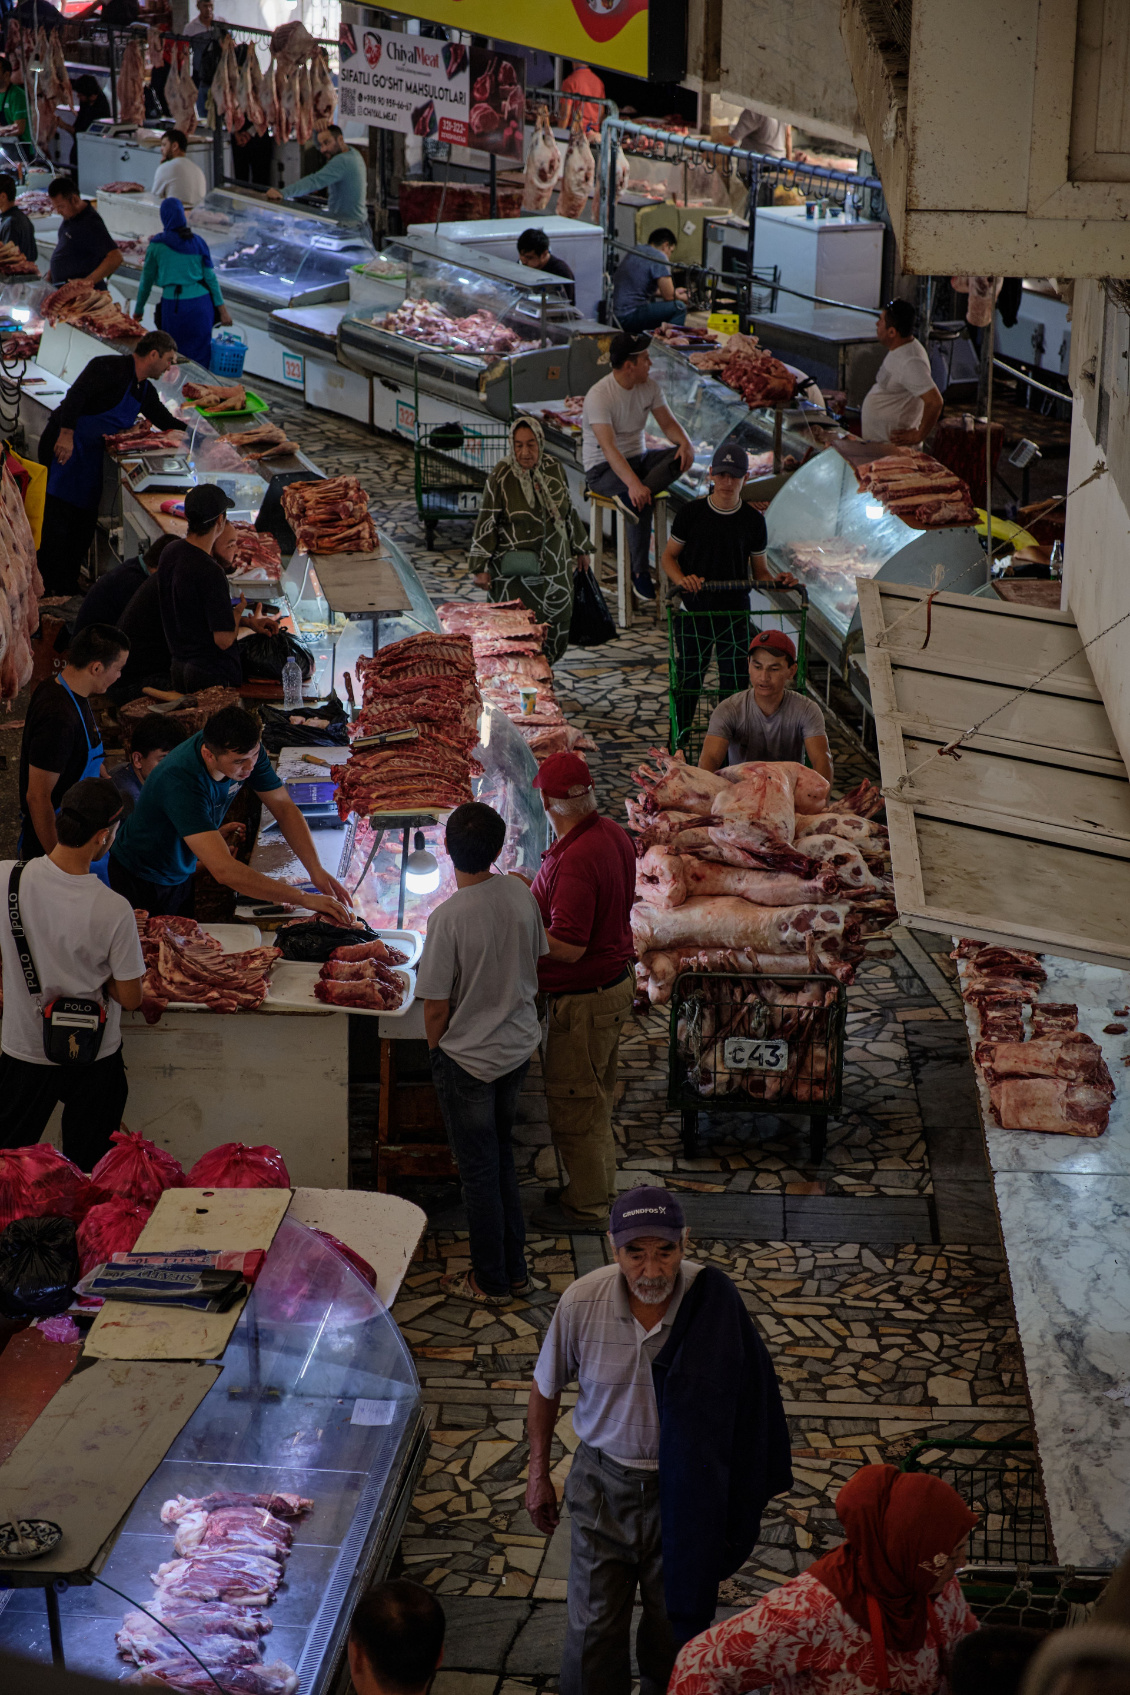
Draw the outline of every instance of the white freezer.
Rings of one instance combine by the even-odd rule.
[[[576,279],[576,305],[583,317],[592,319],[602,294],[603,234],[599,224],[532,212],[514,218],[478,221],[444,222],[438,228],[443,239],[467,245],[488,256],[518,262],[516,239],[527,228],[541,228],[549,238],[552,251],[570,265]],[[435,223],[409,225],[408,235],[436,235]]]

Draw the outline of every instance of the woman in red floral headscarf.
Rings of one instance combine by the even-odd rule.
[[[892,1466],[865,1466],[839,1490],[835,1507],[846,1534],[845,1543],[747,1610],[689,1641],[679,1653],[668,1695],[729,1695],[769,1687],[780,1695],[850,1695],[889,1688],[896,1695],[933,1695],[943,1687],[949,1653],[959,1639],[978,1627],[955,1578],[977,1517],[948,1484],[922,1473],[902,1473]]]

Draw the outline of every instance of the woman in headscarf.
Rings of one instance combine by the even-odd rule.
[[[207,243],[189,228],[183,203],[172,196],[161,202],[160,213],[164,232],[151,238],[145,254],[135,310],[140,319],[152,288],[159,287],[163,295],[155,314],[158,327],[173,336],[179,353],[208,369],[210,364],[212,331],[215,322],[230,326],[231,318],[224,302]]]
[[[563,471],[545,451],[541,424],[533,417],[516,420],[510,427],[511,452],[496,465],[487,478],[470,551],[469,564],[475,581],[489,592],[492,602],[520,599],[549,630],[544,648],[550,666],[566,651],[572,615],[575,571],[589,569],[587,532],[571,501]],[[516,564],[528,571],[537,555],[535,574],[511,574]],[[516,562],[516,553],[527,557]]]
[[[766,1688],[817,1695],[850,1695],[885,1689],[905,1695],[934,1695],[944,1687],[950,1650],[978,1625],[956,1580],[977,1517],[947,1483],[923,1473],[903,1473],[893,1466],[867,1466],[857,1472],[838,1492],[835,1509],[847,1536],[844,1543],[747,1610],[691,1639],[679,1654],[667,1695],[730,1695],[730,1691]]]

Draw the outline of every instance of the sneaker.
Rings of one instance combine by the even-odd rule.
[[[641,576],[633,573],[631,577],[632,592],[637,601],[651,603],[655,598],[655,588],[650,578]]]

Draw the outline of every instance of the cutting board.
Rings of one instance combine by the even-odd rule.
[[[269,1248],[292,1199],[290,1189],[181,1189],[164,1191],[137,1242],[135,1252],[169,1252],[186,1247],[242,1251]],[[246,1303],[240,1302],[226,1313],[203,1313],[188,1309],[148,1307],[137,1303],[107,1301],[93,1324],[84,1348],[84,1357],[123,1360],[212,1360],[223,1353]]]

